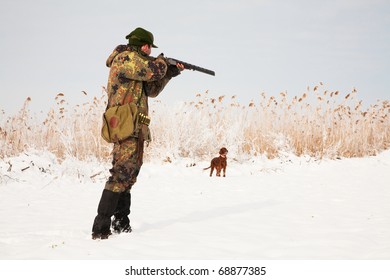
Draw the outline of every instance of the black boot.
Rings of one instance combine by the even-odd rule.
[[[98,210],[98,214],[95,219],[92,230],[92,239],[107,239],[109,235],[111,235],[110,227],[111,225],[111,216],[113,215],[118,203],[120,193],[113,192],[108,190],[104,189],[99,203]]]
[[[127,232],[131,232],[132,230],[130,225],[130,221],[128,215],[130,214],[131,198],[131,194],[128,192],[124,192],[120,194],[120,195],[116,210],[115,209],[114,215],[114,219],[112,223],[112,226],[115,233]]]

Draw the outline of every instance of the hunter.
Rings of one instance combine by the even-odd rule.
[[[106,61],[106,66],[110,68],[107,87],[108,99],[107,109],[111,107],[133,102],[137,107],[139,112],[143,117],[138,119],[137,128],[131,136],[126,139],[114,143],[112,154],[113,154],[112,167],[109,171],[111,175],[108,179],[103,190],[92,229],[92,239],[106,239],[112,234],[111,227],[115,233],[132,232],[129,219],[131,200],[131,190],[136,181],[143,162],[144,141],[150,141],[148,107],[148,97],[156,97],[171,79],[179,74],[184,68],[183,64],[168,65],[162,54],[156,58],[150,56],[152,48],[158,48],[154,43],[154,38],[151,32],[139,27],[126,36],[129,44],[117,46]],[[111,216],[115,217],[111,223]]]

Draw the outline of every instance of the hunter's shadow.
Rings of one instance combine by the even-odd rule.
[[[153,223],[143,223],[137,230],[137,232],[143,232],[156,229],[161,229],[172,225],[178,223],[189,223],[202,221],[220,217],[227,216],[234,214],[247,212],[252,211],[255,209],[260,209],[275,204],[275,202],[269,201],[257,202],[228,206],[215,208],[207,210],[199,211],[195,211],[186,215],[181,217],[164,220]]]

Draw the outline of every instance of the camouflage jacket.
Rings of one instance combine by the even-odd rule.
[[[107,88],[108,96],[108,107],[126,104],[132,102],[136,103],[143,114],[148,115],[148,97],[156,97],[163,89],[172,77],[169,73],[167,65],[163,58],[153,58],[145,55],[135,47],[127,45],[119,45],[107,59],[106,64],[110,69]]]

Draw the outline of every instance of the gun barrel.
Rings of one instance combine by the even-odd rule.
[[[210,75],[215,76],[215,72],[211,70],[204,68],[191,64],[172,58],[166,58],[166,61],[171,65],[175,65],[178,63],[183,65],[185,69],[194,70],[192,71],[197,71]]]

